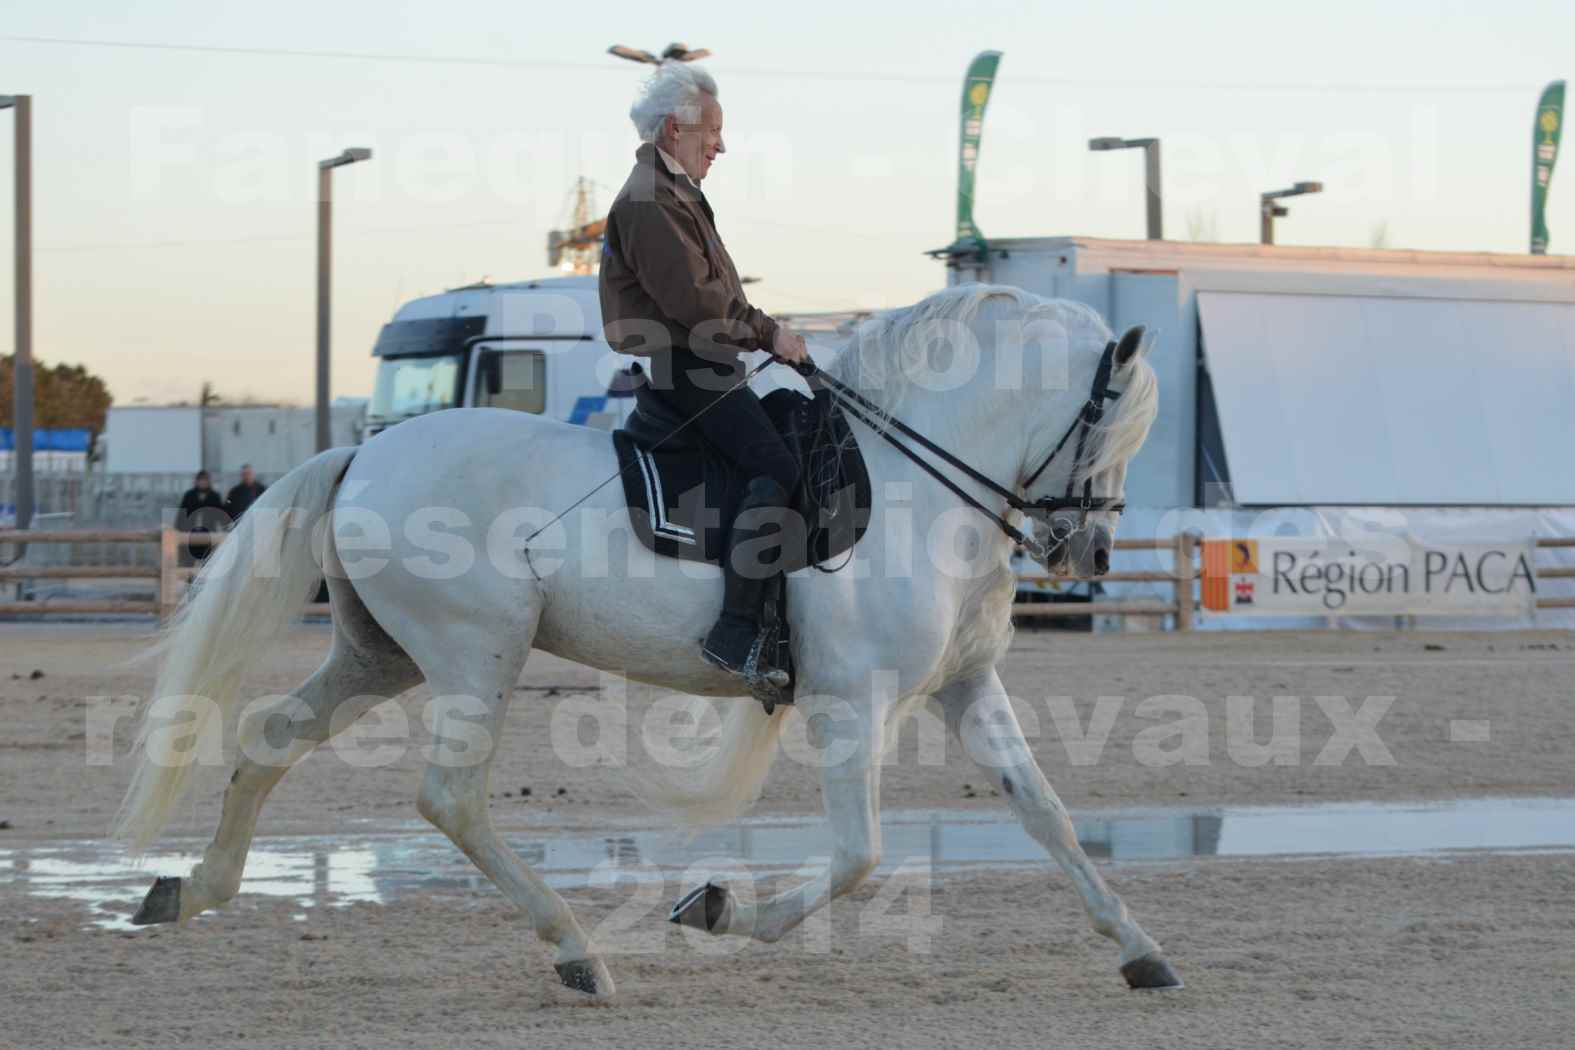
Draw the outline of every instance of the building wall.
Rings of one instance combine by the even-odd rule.
[[[243,463],[251,463],[260,475],[276,478],[315,454],[315,416],[313,408],[244,407],[200,409],[194,406],[110,408],[105,433],[108,451],[105,471],[120,474],[170,474],[189,477],[200,469],[228,475],[237,472]],[[331,439],[334,446],[359,444],[365,405],[336,403],[331,409]]]
[[[284,474],[315,454],[315,410],[308,408],[239,407],[219,409],[210,413],[209,437],[206,466],[211,472],[236,473],[243,464],[251,464],[260,475],[272,477]],[[331,445],[338,446],[359,444],[359,426],[365,406],[335,406],[331,408]]]
[[[1485,300],[1519,305],[1521,314],[1535,313],[1534,304],[1575,303],[1575,258],[1483,253],[1422,252],[1062,238],[992,239],[988,273],[948,270],[948,283],[980,278],[1046,295],[1080,301],[1099,311],[1116,331],[1139,322],[1159,331],[1151,360],[1160,378],[1161,413],[1149,440],[1134,462],[1126,491],[1133,509],[1191,507],[1195,502],[1199,361],[1199,292],[1226,292],[1384,299],[1408,298],[1437,301],[1437,324],[1446,324],[1450,304]],[[1515,362],[1500,361],[1500,372],[1513,363],[1532,373],[1540,368],[1549,385],[1568,386],[1568,377],[1543,359],[1556,356],[1560,336],[1544,331],[1516,348]],[[1265,437],[1281,442],[1319,440],[1305,425],[1293,438],[1269,429]],[[1264,335],[1266,354],[1276,346],[1272,332]]]
[[[201,409],[194,406],[171,407],[112,407],[108,413],[104,436],[107,447],[106,470],[119,473],[168,473],[193,474],[202,467]]]
[[[1159,382],[1159,413],[1146,443],[1130,463],[1126,487],[1128,504],[1135,507],[1166,508],[1192,505],[1194,498],[1194,468],[1196,384],[1196,321],[1188,321],[1192,299],[1182,294],[1175,276],[1112,273],[1103,279],[1109,284],[1111,305],[1107,318],[1116,334],[1134,325],[1144,324],[1155,337],[1148,358]]]

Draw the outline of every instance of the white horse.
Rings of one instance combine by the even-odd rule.
[[[603,998],[615,987],[594,946],[566,904],[497,834],[488,811],[489,766],[508,705],[532,647],[693,696],[738,696],[738,681],[702,661],[697,643],[720,608],[719,570],[650,556],[633,537],[620,486],[611,484],[524,546],[533,531],[618,468],[607,434],[505,410],[453,410],[409,420],[357,448],[325,451],[271,487],[203,571],[170,633],[118,831],[137,849],[155,839],[191,780],[193,747],[211,713],[237,714],[243,675],[325,574],[333,606],[334,642],[325,664],[292,694],[246,719],[215,839],[188,877],[157,879],[136,921],[185,921],[236,894],[261,804],[291,765],[376,704],[425,680],[435,696],[474,698],[434,725],[435,748],[470,749],[464,762],[430,762],[416,807],[531,918],[566,986]],[[1007,535],[862,423],[853,424],[877,496],[856,571],[795,573],[787,581],[799,700],[768,715],[753,698],[726,704],[718,747],[662,800],[708,820],[735,815],[759,796],[785,719],[803,716],[812,747],[839,760],[823,764],[823,800],[835,843],[829,867],[799,887],[747,904],[710,885],[679,902],[673,920],[771,943],[868,877],[880,859],[879,759],[901,718],[925,698],[936,700],[966,751],[996,780],[1017,817],[1072,878],[1096,930],[1119,944],[1121,971],[1133,987],[1179,987],[1180,979],[1079,847],[1071,820],[1027,748],[995,668],[1008,645],[1015,584]],[[1121,341],[1110,386],[1122,392],[1075,462],[1068,446],[1024,492],[1025,482],[1080,413],[1111,332],[1093,310],[1008,288],[971,286],[949,290],[862,326],[829,372],[1008,490],[1034,499],[1090,480],[1094,496],[1115,499],[1156,414],[1156,379],[1135,339]],[[1077,576],[1100,575],[1108,564],[1116,512],[1046,512],[1040,526],[1073,533],[1045,567]],[[1020,525],[1023,519],[986,485],[956,477],[983,506]],[[269,527],[297,512],[315,521],[333,512],[327,542],[315,545],[304,527]]]

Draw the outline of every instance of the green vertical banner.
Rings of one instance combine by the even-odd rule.
[[[982,254],[987,244],[973,221],[975,175],[986,108],[993,88],[993,83],[1002,52],[986,50],[975,57],[968,68],[962,94],[959,151],[956,246],[974,245]]]
[[[1551,82],[1544,91],[1538,104],[1534,130],[1533,174],[1531,212],[1531,254],[1546,254],[1549,236],[1545,220],[1545,210],[1560,141],[1565,88],[1565,81]]]

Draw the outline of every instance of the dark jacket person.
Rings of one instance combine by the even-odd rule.
[[[223,532],[228,526],[230,517],[225,509],[225,504],[218,491],[212,488],[208,471],[199,471],[194,478],[193,486],[183,494],[179,509],[179,517],[175,527],[181,531],[198,533]],[[210,544],[188,544],[187,554],[189,561],[203,561],[211,551]]]
[[[266,486],[256,480],[255,473],[250,463],[241,467],[241,481],[230,489],[225,502],[226,508],[232,519],[238,520],[266,490]]]
[[[756,637],[765,585],[773,570],[761,564],[743,565],[733,554],[742,544],[775,534],[799,477],[799,463],[772,426],[757,396],[742,381],[741,351],[765,350],[788,362],[807,359],[803,340],[747,301],[735,267],[718,234],[714,213],[700,186],[717,156],[725,152],[716,84],[709,74],[689,64],[667,63],[653,74],[629,113],[644,143],[637,149],[634,168],[608,213],[599,287],[605,335],[615,350],[648,357],[651,389],[751,478],[731,529],[722,565],[725,583],[722,614],[701,646],[705,659],[740,675]],[[765,551],[770,544],[750,543],[746,550]],[[754,528],[744,523],[767,520]]]

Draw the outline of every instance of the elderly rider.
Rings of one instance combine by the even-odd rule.
[[[724,148],[722,110],[715,81],[707,72],[686,64],[665,63],[651,76],[629,113],[641,139],[632,172],[608,213],[600,277],[600,301],[607,340],[617,351],[648,357],[651,390],[749,477],[722,559],[725,584],[722,613],[702,644],[702,655],[710,663],[741,676],[756,637],[768,572],[746,562],[745,551],[758,552],[798,485],[800,466],[743,378],[742,352],[765,350],[781,361],[800,362],[807,358],[803,339],[748,302],[701,185]]]

